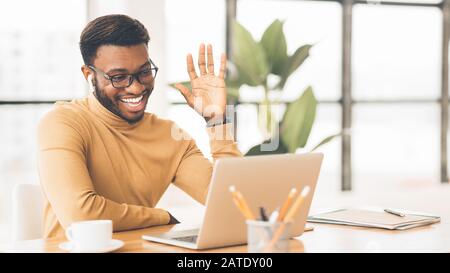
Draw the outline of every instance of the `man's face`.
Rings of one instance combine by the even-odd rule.
[[[125,88],[115,88],[110,81],[105,78],[102,73],[95,72],[94,77],[95,95],[102,105],[113,113],[130,123],[134,123],[142,119],[150,95],[154,86],[154,81],[142,84],[135,78],[130,86]],[[150,67],[146,44],[131,46],[115,46],[111,45],[99,47],[93,65],[96,68],[104,72],[110,77],[127,74],[132,74],[146,70]]]

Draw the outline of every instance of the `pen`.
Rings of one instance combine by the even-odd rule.
[[[273,211],[269,218],[269,222],[274,223],[276,222],[278,217],[279,213],[278,209],[277,209]]]
[[[384,209],[385,212],[401,217],[405,217],[405,214],[401,213],[400,212],[389,209]]]
[[[264,207],[259,207],[260,216],[260,220],[263,221],[267,221],[269,220],[265,211]]]

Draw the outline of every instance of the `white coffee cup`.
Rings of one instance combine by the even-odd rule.
[[[71,243],[74,251],[94,251],[100,249],[105,248],[109,246],[112,240],[112,220],[93,220],[89,221],[73,222],[66,230],[66,237]]]

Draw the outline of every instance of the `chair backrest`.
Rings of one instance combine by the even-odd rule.
[[[12,205],[12,241],[37,239],[42,238],[42,227],[43,207],[44,199],[39,185],[29,184],[18,184],[13,188]]]

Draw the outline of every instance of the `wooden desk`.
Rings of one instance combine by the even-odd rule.
[[[314,231],[305,233],[300,237],[290,241],[293,252],[450,252],[450,185],[437,185],[430,187],[425,187],[387,192],[377,192],[369,191],[365,193],[343,193],[332,195],[322,194],[318,191],[315,196],[311,210],[312,213],[325,209],[343,206],[377,206],[397,208],[420,211],[438,215],[442,217],[441,223],[404,231],[392,231],[376,229],[320,224],[307,224],[315,227]],[[187,249],[145,241],[140,238],[144,234],[164,232],[172,228],[183,228],[183,226],[160,226],[145,229],[115,233],[113,237],[124,241],[126,246],[115,252],[198,252]],[[34,240],[24,241],[14,244],[8,244],[0,245],[0,252],[64,252],[57,247],[66,238],[57,238],[46,240]],[[244,245],[203,251],[199,252],[246,252],[248,248]]]

